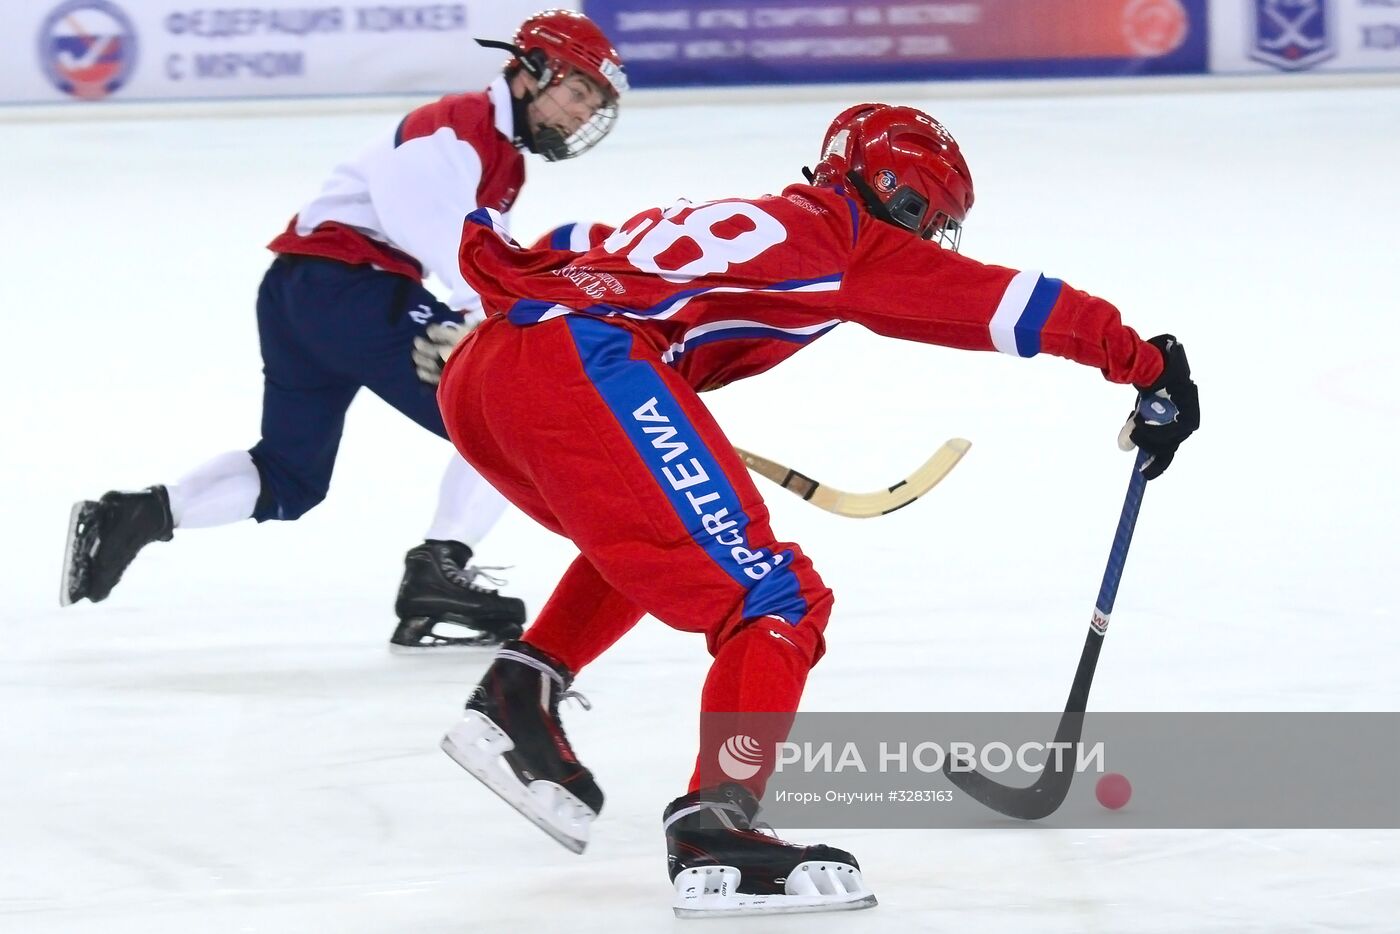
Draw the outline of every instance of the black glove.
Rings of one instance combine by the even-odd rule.
[[[1151,386],[1139,387],[1138,403],[1120,434],[1119,447],[1128,451],[1136,446],[1151,455],[1142,469],[1145,478],[1151,480],[1162,474],[1171,463],[1179,445],[1199,427],[1200,417],[1197,385],[1190,379],[1190,368],[1183,346],[1172,335],[1160,335],[1147,341],[1162,353],[1165,365],[1161,376]],[[1171,403],[1175,410],[1174,417],[1161,420],[1154,417],[1152,402],[1154,397]]]

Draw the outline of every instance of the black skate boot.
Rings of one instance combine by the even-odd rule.
[[[405,557],[405,572],[398,591],[395,610],[400,621],[390,640],[391,651],[398,652],[486,647],[495,647],[522,634],[526,608],[520,599],[500,595],[497,590],[483,586],[478,580],[498,586],[502,583],[469,564],[472,554],[470,547],[458,542],[430,540],[409,550]]]
[[[173,536],[173,521],[168,495],[165,486],[155,486],[139,492],[108,491],[99,501],[81,501],[73,505],[65,552],[60,604],[66,606],[85,598],[94,603],[104,600],[120,580],[125,570],[144,546],[155,541],[169,541]]]
[[[667,806],[662,819],[668,850],[669,873],[677,891],[673,907],[677,917],[702,917],[846,910],[875,906],[875,896],[865,887],[857,861],[849,852],[825,845],[800,846],[784,842],[773,834],[753,829],[759,802],[747,788],[733,782],[680,797]]]
[[[586,847],[590,825],[600,812],[605,798],[590,772],[577,760],[563,731],[558,714],[559,702],[566,697],[578,698],[586,710],[589,706],[580,694],[568,690],[574,675],[540,650],[520,641],[504,645],[467,703],[464,719],[448,731],[441,744],[444,751],[455,761],[565,847],[578,854]]]

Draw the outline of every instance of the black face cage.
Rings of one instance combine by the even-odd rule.
[[[612,129],[618,114],[618,104],[614,101],[609,101],[600,106],[587,121],[566,138],[553,124],[533,128],[533,150],[551,162],[573,158],[589,150],[604,138]],[[557,106],[548,104],[546,98],[535,98],[542,112],[551,108],[555,110],[554,114],[542,113],[546,120],[564,122],[564,116]]]

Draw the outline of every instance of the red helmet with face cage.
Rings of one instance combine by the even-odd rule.
[[[827,132],[822,159],[813,175],[816,184],[851,183],[876,217],[907,229],[926,239],[935,238],[950,249],[957,250],[962,225],[974,201],[972,177],[957,142],[937,120],[914,108],[865,103],[848,109],[834,120]]]
[[[583,14],[569,10],[549,10],[534,15],[523,22],[511,43],[477,38],[478,45],[507,50],[513,57],[505,72],[509,78],[523,71],[534,79],[534,87],[525,98],[516,100],[517,107],[548,97],[544,92],[576,73],[596,87],[600,98],[589,119],[566,134],[557,102],[552,102],[554,112],[529,126],[523,110],[517,113],[517,133],[520,143],[551,161],[573,158],[591,148],[610,132],[617,118],[620,94],[629,88],[621,58],[599,27]]]
[[[526,55],[537,54],[540,65],[547,73],[540,76],[544,85],[558,80],[571,68],[587,76],[614,103],[628,85],[621,58],[605,34],[590,18],[576,11],[557,9],[538,13],[524,21],[517,32],[513,44]]]

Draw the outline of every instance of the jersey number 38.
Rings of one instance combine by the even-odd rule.
[[[658,216],[647,214],[637,219],[634,226],[618,228],[602,245],[610,253],[626,252],[627,258],[635,268],[673,283],[685,283],[702,276],[729,271],[730,266],[750,261],[787,238],[787,231],[779,221],[754,204],[736,201],[713,203],[694,208],[684,201]]]

